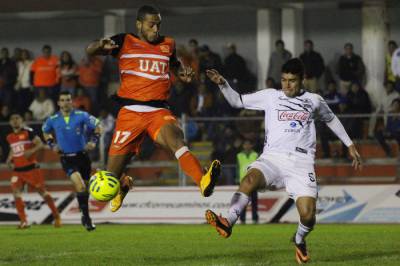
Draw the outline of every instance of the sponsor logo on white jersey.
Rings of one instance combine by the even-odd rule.
[[[278,120],[281,121],[294,121],[307,122],[310,117],[310,113],[307,111],[288,110],[278,110]]]

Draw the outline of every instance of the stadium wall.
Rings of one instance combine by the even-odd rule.
[[[245,57],[252,72],[256,74],[256,9],[238,9],[230,8],[225,11],[220,9],[216,11],[203,13],[199,12],[176,13],[170,12],[163,16],[162,32],[175,37],[180,44],[186,44],[190,38],[196,38],[200,44],[208,44],[211,49],[222,55],[224,54],[224,45],[229,42],[237,43],[238,52]],[[22,47],[32,50],[36,55],[40,53],[42,45],[47,43],[53,46],[56,55],[65,49],[73,53],[77,61],[84,55],[84,48],[87,43],[103,35],[103,17],[99,15],[90,15],[86,16],[79,13],[77,15],[46,17],[39,19],[28,18],[0,19],[0,37],[1,45],[9,48]],[[304,38],[313,39],[317,50],[321,52],[327,63],[332,63],[342,52],[344,42],[352,42],[357,53],[361,54],[361,10],[357,9],[319,8],[304,8]],[[391,38],[400,41],[400,18],[396,15],[400,12],[399,8],[388,9],[391,34]],[[134,31],[133,14],[125,18],[127,31]]]

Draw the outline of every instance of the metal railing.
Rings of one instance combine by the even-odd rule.
[[[224,138],[223,128],[227,127],[240,128],[240,126],[246,124],[255,127],[258,138],[263,138],[264,130],[262,124],[264,121],[264,116],[259,115],[253,116],[219,117],[189,117],[183,114],[179,119],[184,133],[185,139],[189,145],[198,140],[216,143],[215,138],[211,138],[208,130],[212,131],[214,127],[222,127],[218,129]],[[175,169],[177,176],[177,184],[181,186],[186,186],[188,182],[187,178],[182,171],[177,162],[172,159],[170,160],[137,161],[133,160],[128,164],[128,168],[134,169],[137,168],[146,168],[150,169],[159,168],[168,168]],[[368,122],[378,118],[396,117],[400,117],[400,114],[341,114],[337,116],[342,120],[349,119],[360,119]],[[104,169],[107,157],[106,153],[107,148],[103,138],[101,138],[97,151],[98,155],[93,164],[94,168]],[[60,169],[61,167],[60,163],[48,163],[44,162],[41,164],[43,169]],[[228,172],[232,174],[236,173],[236,166],[234,162],[229,162],[224,164],[224,168]],[[10,129],[7,122],[0,122],[0,131],[3,138]],[[201,129],[204,135],[200,136],[190,136],[190,127],[194,126]],[[40,130],[42,122],[38,121],[26,123],[27,125]],[[217,148],[213,145],[211,150],[207,152],[211,155]],[[4,164],[0,164],[0,170],[4,170],[7,166]],[[393,158],[388,160],[390,162],[397,163],[397,159]],[[202,158],[202,161],[210,161],[212,158]],[[318,161],[322,165],[327,164],[327,161]],[[231,181],[237,178],[230,178],[229,182],[233,182]],[[212,132],[216,135],[218,133]],[[378,164],[380,162],[373,162]]]

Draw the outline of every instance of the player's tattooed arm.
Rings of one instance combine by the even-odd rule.
[[[119,47],[112,39],[108,38],[102,38],[102,39],[95,41],[89,44],[86,49],[87,54],[92,55],[107,55],[111,54],[111,52]]]
[[[27,158],[31,157],[36,152],[44,147],[42,140],[37,136],[35,136],[32,141],[33,142],[33,146],[32,148],[25,151],[24,152],[24,157]]]

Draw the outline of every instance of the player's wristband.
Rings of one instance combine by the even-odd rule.
[[[96,144],[99,142],[100,134],[96,134],[92,135],[92,136],[90,140],[90,142],[92,142]]]
[[[55,144],[54,139],[51,138],[46,141],[46,142],[48,146],[52,149],[56,146],[56,142]]]

